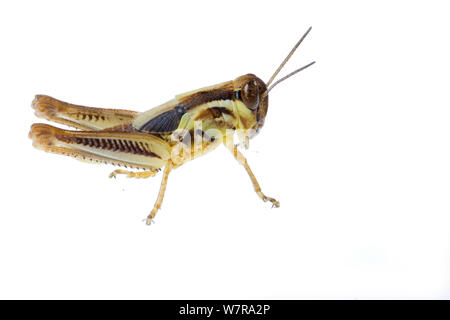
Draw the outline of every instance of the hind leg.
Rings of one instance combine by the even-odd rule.
[[[96,162],[104,162],[124,167],[128,167],[144,169],[153,173],[158,168],[163,167],[170,156],[170,145],[158,137],[148,134],[130,132],[80,131],[71,131],[58,128],[45,124],[41,124],[37,123],[32,125],[29,136],[33,141],[33,146],[44,151],[76,157],[78,159]]]
[[[99,130],[122,125],[126,125],[132,122],[134,118],[138,113],[134,111],[117,109],[96,108],[77,105],[69,103],[44,95],[37,95],[32,103],[32,107],[35,111],[36,115],[47,120],[59,123],[83,130]]]

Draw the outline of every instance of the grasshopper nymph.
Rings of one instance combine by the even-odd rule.
[[[150,224],[161,206],[170,172],[188,161],[206,153],[223,144],[228,148],[239,163],[243,165],[250,177],[256,192],[263,201],[270,201],[274,207],[279,207],[278,201],[263,194],[259,185],[246,160],[233,142],[233,135],[237,135],[243,145],[247,148],[249,139],[262,129],[268,108],[268,93],[280,82],[315,63],[313,62],[292,72],[279,80],[272,82],[312,28],[309,28],[266,83],[253,74],[247,74],[230,81],[178,95],[173,99],[161,105],[142,113],[127,110],[84,107],[68,103],[43,95],[37,95],[32,104],[37,116],[52,121],[79,129],[74,131],[65,130],[47,124],[37,123],[32,125],[29,135],[35,147],[49,152],[71,156],[83,160],[108,163],[126,168],[141,169],[145,171],[131,171],[120,169],[111,172],[110,177],[122,174],[136,178],[146,178],[154,176],[164,166],[163,175],[159,193],[153,208],[145,223]]]

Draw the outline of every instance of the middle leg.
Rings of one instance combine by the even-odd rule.
[[[122,174],[127,175],[128,178],[147,178],[155,176],[156,174],[159,170],[150,170],[139,172],[128,171],[128,170],[117,169],[110,173],[109,178],[115,178],[118,174]]]
[[[171,160],[168,160],[166,164],[164,171],[158,196],[153,208],[151,212],[148,216],[146,222],[147,225],[150,225],[152,220],[155,216],[157,212],[160,208],[163,200],[167,184],[169,174],[172,169],[173,164]]]

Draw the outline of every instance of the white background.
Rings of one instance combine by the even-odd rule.
[[[0,254],[0,298],[285,298],[289,299],[450,298],[450,113],[449,78],[450,70],[449,21],[446,1],[220,1],[154,1],[5,1],[0,4],[1,171]],[[251,71],[266,81],[310,24],[313,30],[281,74],[314,60],[318,63],[272,90],[266,124],[245,153],[265,193],[281,201],[280,209],[273,209],[257,197],[245,172],[223,147],[172,172],[162,208],[150,228],[142,222],[151,209],[158,192],[161,176],[144,180],[107,178],[113,167],[89,164],[35,150],[27,136],[31,124],[38,121],[29,105],[35,94],[47,94],[69,102],[90,106],[130,108],[141,112],[168,100],[176,94],[231,79]]]

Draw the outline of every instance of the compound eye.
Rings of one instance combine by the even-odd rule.
[[[249,109],[254,110],[256,109],[259,103],[259,88],[256,82],[257,81],[249,81],[249,82],[245,84],[242,90],[242,99],[244,103]]]

